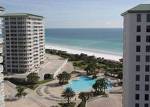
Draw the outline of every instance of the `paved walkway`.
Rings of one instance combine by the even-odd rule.
[[[54,78],[56,78],[56,76],[60,73],[64,71],[71,72],[74,70],[72,63],[68,62],[68,59],[64,59],[59,57],[59,56],[54,55],[46,54],[46,58],[45,62],[41,67],[39,71],[39,73],[38,73],[42,80],[44,76],[44,74],[48,74],[46,73],[50,74],[54,74]]]
[[[56,71],[54,74],[54,78],[56,78],[56,76],[62,72],[64,72],[62,70],[66,65],[68,63],[68,59],[66,59],[63,63]]]
[[[60,86],[56,87],[58,86],[52,86],[52,84],[56,84],[59,82],[56,80],[54,80],[50,82],[42,85],[38,87],[35,91],[36,94],[48,100],[56,101],[57,102],[61,102],[65,100],[61,97],[60,98],[61,93],[63,90],[62,86]]]

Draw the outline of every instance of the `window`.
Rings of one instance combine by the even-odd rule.
[[[149,75],[145,75],[145,81],[149,81]]]
[[[145,99],[146,101],[149,100],[149,94],[145,94]]]
[[[143,107],[149,107],[149,104],[147,103],[143,105],[145,106]]]
[[[137,35],[139,36],[136,36],[136,42],[141,42],[141,36]]]
[[[150,14],[147,14],[147,22],[150,22]]]
[[[140,95],[139,94],[135,94],[135,99],[138,100],[140,99]]]
[[[140,75],[136,75],[136,81],[140,81]]]
[[[145,60],[146,62],[150,62],[150,56],[148,55],[146,55]]]
[[[136,65],[136,71],[140,71],[140,65]]]
[[[149,45],[147,46],[146,47],[146,52],[150,52],[150,45]]]
[[[140,85],[136,84],[136,90],[140,90]]]
[[[140,52],[141,48],[140,46],[136,46],[136,52]]]
[[[141,26],[139,24],[137,27],[137,32],[141,32]]]
[[[140,62],[140,55],[136,55],[136,61],[139,62]]]
[[[141,14],[137,14],[137,22],[141,22]]]
[[[145,65],[145,71],[148,72],[150,71],[150,66],[149,65]]]
[[[150,25],[149,25],[147,26],[146,27],[146,32],[150,32]]]
[[[145,91],[149,91],[149,85],[147,83],[145,86]]]
[[[135,107],[140,107],[138,102],[137,104],[136,102]]]
[[[147,35],[146,38],[146,42],[150,42],[150,35]]]

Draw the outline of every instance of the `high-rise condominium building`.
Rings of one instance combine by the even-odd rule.
[[[4,87],[3,78],[3,74],[1,72],[3,72],[3,68],[2,64],[1,65],[0,63],[0,103],[0,107],[4,107]],[[0,15],[3,14],[3,13],[5,9],[4,8],[0,6]],[[1,30],[2,26],[1,25],[2,25],[1,20],[0,18],[0,35],[1,34],[2,34]],[[2,58],[3,59],[1,55],[0,58],[0,62],[1,64],[2,63]],[[2,51],[2,47],[0,47],[0,55]]]
[[[39,68],[40,68],[40,64],[44,63],[44,55],[45,51],[44,38],[44,30],[43,17],[41,16],[25,13],[9,13],[3,15],[3,23],[4,27],[3,31],[4,43],[4,68],[6,72],[20,73],[31,72],[38,72]]]
[[[123,107],[150,107],[150,4],[141,4],[129,10],[122,14],[122,15],[124,18],[124,45],[123,50],[124,48],[123,56],[124,66],[123,64],[124,82],[123,80],[124,86],[123,103]]]

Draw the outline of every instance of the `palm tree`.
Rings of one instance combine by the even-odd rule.
[[[80,92],[78,97],[83,101],[81,102],[85,102],[90,98],[91,94],[90,92]]]
[[[90,69],[91,69],[89,65],[84,69],[87,73],[88,76],[89,74]]]
[[[59,84],[69,83],[67,82],[70,80],[71,76],[70,74],[64,71],[65,72],[63,72],[56,77],[59,79]]]
[[[68,83],[69,79],[70,81],[71,75],[69,73],[65,72],[61,73],[63,74],[65,84],[66,83]]]
[[[98,71],[95,69],[99,67],[95,64],[90,64],[83,70],[87,71],[87,75],[92,75],[94,80],[94,78],[97,78]]]
[[[104,78],[102,78],[101,81],[102,85],[101,83],[102,87],[104,93],[106,88],[107,90],[108,83],[106,79]]]
[[[87,71],[87,75],[92,75],[93,73],[93,71],[94,73],[96,68],[95,65],[91,64],[90,64],[83,70]]]
[[[93,78],[93,79],[97,78],[97,74],[100,73],[96,70],[92,72]]]
[[[26,95],[27,93],[24,92],[25,89],[22,87],[16,87],[17,91],[16,97],[21,97]]]
[[[86,103],[88,99],[92,96],[92,93],[90,92],[80,92],[78,97],[80,97],[78,98],[82,100],[78,106],[79,107],[86,107]]]
[[[71,97],[72,99],[75,95],[75,92],[71,89],[73,88],[69,88],[69,87],[65,89],[61,96],[65,98],[66,100],[67,98],[67,103],[70,104]]]
[[[59,80],[59,84],[62,84],[63,82],[63,78],[62,74],[58,74],[60,75],[57,75],[57,77]]]
[[[93,86],[93,89],[95,89],[96,94],[99,94],[106,91],[104,90],[107,89],[107,84],[108,86],[107,80],[104,78],[100,78],[102,79],[98,79]]]
[[[73,64],[74,71],[76,71],[76,69],[79,64],[75,62]]]
[[[117,79],[118,77],[121,81],[123,78],[123,72],[121,71],[119,73],[118,71]]]

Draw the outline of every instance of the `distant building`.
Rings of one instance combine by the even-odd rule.
[[[0,65],[0,107],[5,107],[4,102],[4,87],[3,78],[3,74],[1,72],[3,72],[3,65],[1,64]],[[2,50],[3,50],[1,45],[0,50],[0,64],[1,62],[2,64],[3,59],[2,54]],[[5,9],[4,8],[0,6],[0,15],[2,15],[2,13],[3,13]],[[0,18],[0,34],[2,33],[1,30],[2,26],[1,25],[2,25],[1,20]],[[1,40],[1,42],[2,42],[2,41]]]
[[[123,63],[124,61],[123,68],[123,73],[124,79],[123,84],[124,89],[123,100],[123,107],[150,107],[150,4],[141,4],[129,10],[122,14],[122,15],[124,18],[124,45],[123,50],[124,48],[123,57]]]
[[[38,72],[40,67],[40,64],[44,63],[45,46],[44,37],[44,30],[43,17],[41,16],[25,13],[10,13],[2,15],[3,19],[3,23],[4,29],[3,28],[4,46],[4,68],[6,72],[19,73],[34,72]]]

